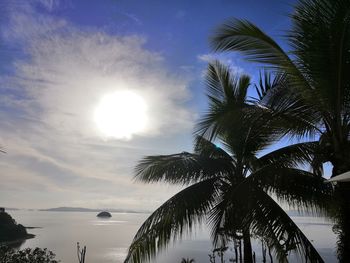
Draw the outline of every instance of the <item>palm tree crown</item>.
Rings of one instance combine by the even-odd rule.
[[[250,61],[260,63],[273,72],[278,76],[278,80],[270,91],[266,92],[261,100],[261,105],[274,111],[275,116],[281,116],[288,119],[287,132],[300,136],[309,135],[319,135],[322,156],[318,156],[321,162],[330,161],[334,167],[333,176],[340,173],[350,170],[350,79],[350,27],[350,0],[299,0],[291,17],[292,21],[292,28],[287,34],[287,41],[291,48],[287,53],[275,41],[256,26],[248,21],[235,19],[229,20],[217,29],[211,41],[212,48],[218,51],[239,51]]]
[[[217,29],[211,41],[212,48],[217,51],[238,51],[249,61],[260,63],[276,77],[274,83],[262,93],[257,104],[280,122],[280,129],[287,134],[301,138],[310,137],[315,137],[319,140],[313,152],[312,165],[316,174],[322,175],[322,163],[330,162],[333,166],[332,177],[350,170],[350,23],[350,0],[300,0],[296,3],[294,12],[290,15],[292,24],[291,28],[285,36],[290,49],[286,52],[270,37],[255,25],[248,21],[235,19],[229,20]],[[348,224],[350,217],[350,183],[340,183],[335,186],[334,199],[340,204],[335,209],[339,237],[338,242],[338,257],[341,262],[350,262],[350,228]]]
[[[296,164],[310,159],[310,145],[287,147],[264,155],[258,158],[259,153],[281,136],[272,123],[258,115],[261,109],[247,102],[247,92],[250,82],[249,76],[233,77],[228,68],[216,61],[208,66],[207,81],[210,109],[199,124],[199,128],[205,136],[216,137],[223,147],[218,147],[203,136],[196,136],[194,153],[183,152],[178,154],[145,157],[136,168],[136,178],[144,182],[164,182],[182,184],[186,187],[163,204],[145,221],[135,236],[125,262],[137,262],[154,257],[159,250],[165,247],[174,238],[180,238],[184,230],[190,230],[195,223],[205,222],[209,224],[214,245],[224,245],[239,233],[243,234],[245,262],[252,262],[250,239],[251,234],[263,238],[281,262],[287,261],[288,251],[296,249],[307,258],[319,262],[323,262],[316,250],[290,218],[268,193],[273,193],[278,199],[286,201],[292,206],[305,207],[321,213],[326,205],[321,201],[328,197],[331,191],[321,178],[310,173],[296,168]]]

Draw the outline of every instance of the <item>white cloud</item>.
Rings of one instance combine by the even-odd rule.
[[[217,59],[213,54],[201,54],[197,56],[198,60],[206,62],[209,62],[214,60]]]
[[[0,199],[8,206],[37,207],[79,204],[88,206],[103,205],[113,207],[153,208],[178,188],[166,188],[159,186],[132,183],[132,170],[137,161],[144,155],[163,153],[169,153],[180,150],[188,150],[188,141],[191,136],[194,114],[185,104],[190,98],[186,77],[173,75],[164,65],[163,58],[160,54],[147,50],[144,46],[146,40],[139,36],[116,36],[91,28],[79,28],[64,19],[37,13],[31,4],[25,4],[17,9],[9,9],[9,25],[1,32],[4,41],[8,44],[23,48],[24,56],[19,56],[14,60],[15,73],[11,75],[0,75],[0,81],[4,84],[0,88],[0,115],[2,122],[0,129],[0,145],[5,147],[7,153],[0,161],[3,175],[0,190]],[[102,96],[120,89],[131,89],[142,95],[148,104],[150,125],[131,141],[106,141],[100,137],[93,121],[93,111]],[[57,1],[41,1],[49,11],[57,7]],[[165,139],[172,135],[172,143]]]
[[[11,34],[13,38],[25,38],[30,59],[16,62],[17,75],[13,81],[19,85],[28,95],[30,100],[39,108],[39,112],[34,112],[44,121],[55,129],[62,130],[68,133],[77,133],[87,136],[96,136],[92,115],[94,108],[103,95],[122,89],[130,89],[138,92],[145,98],[149,106],[150,120],[146,130],[140,135],[149,136],[155,136],[164,131],[177,132],[190,129],[193,121],[193,116],[190,110],[184,107],[183,103],[187,101],[189,97],[186,80],[171,75],[163,66],[162,62],[163,58],[159,54],[143,49],[144,39],[137,36],[120,37],[112,36],[102,32],[85,32],[73,29],[64,21],[55,22],[51,20],[45,22],[43,27],[24,15],[16,15]],[[177,116],[177,118],[169,118],[169,116]]]
[[[153,150],[141,148],[126,142],[100,142],[93,140],[71,138],[60,135],[51,129],[49,134],[47,129],[39,124],[35,127],[22,122],[17,124],[2,125],[1,130],[0,144],[5,146],[7,153],[2,155],[0,159],[2,178],[0,189],[0,199],[5,206],[39,208],[51,206],[78,205],[92,207],[108,207],[140,209],[153,209],[173,193],[179,189],[178,187],[164,187],[164,185],[147,185],[140,183],[135,183],[132,179],[133,169],[137,161],[145,154],[160,153],[156,146]]]
[[[206,54],[201,54],[197,56],[197,59],[201,62],[203,62],[208,63],[213,61],[218,60],[225,64],[229,66],[232,71],[237,74],[243,74],[246,72],[243,67],[238,66],[237,60],[238,60],[237,56],[236,56],[232,54],[229,55],[220,53],[210,53]]]

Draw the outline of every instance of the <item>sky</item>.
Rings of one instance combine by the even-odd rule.
[[[237,53],[215,54],[210,49],[208,40],[215,28],[227,19],[234,17],[250,20],[274,37],[284,47],[288,48],[281,37],[288,30],[289,20],[287,14],[291,12],[294,0],[276,0],[164,1],[108,0],[1,0],[0,8],[0,145],[6,153],[0,155],[0,206],[23,208],[43,208],[63,206],[74,206],[94,208],[117,208],[139,210],[153,210],[182,187],[162,184],[147,185],[134,180],[134,167],[143,156],[175,153],[192,150],[192,144],[194,125],[206,109],[205,87],[203,77],[207,65],[210,60],[217,58],[228,64],[234,72],[249,74],[255,79],[258,66],[246,63]],[[145,104],[145,126],[131,134],[114,136],[101,130],[96,120],[96,110],[104,99],[128,90],[137,95],[139,100],[135,105],[126,100],[118,111],[124,113],[120,118],[132,119],[130,114],[136,109],[133,116],[141,116],[140,107]],[[107,125],[120,125],[109,119]],[[108,117],[112,114],[103,112]]]

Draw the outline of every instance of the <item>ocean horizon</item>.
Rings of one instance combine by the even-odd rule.
[[[25,240],[16,246],[21,249],[29,247],[32,248],[36,247],[47,248],[55,253],[57,259],[64,263],[78,262],[76,246],[78,241],[81,246],[87,246],[86,262],[113,263],[120,263],[124,261],[129,246],[135,233],[143,222],[150,215],[146,213],[122,213],[112,212],[112,218],[108,219],[96,217],[97,213],[93,212],[67,212],[27,210],[14,210],[8,211],[17,222],[27,227],[35,227],[28,229],[28,232],[35,235],[35,238]],[[209,262],[208,256],[213,248],[210,239],[210,235],[206,226],[198,226],[191,233],[187,233],[181,240],[171,244],[152,262],[159,263],[180,263],[182,258],[193,258],[197,262]],[[332,230],[332,223],[324,218],[305,216],[292,216],[292,218],[317,249],[325,262],[337,262],[336,255],[336,236]],[[259,242],[253,240],[253,247],[258,263],[262,260],[261,246]],[[291,255],[289,258],[290,262],[303,262],[301,258]],[[226,253],[226,261],[233,256],[233,251],[230,248]]]

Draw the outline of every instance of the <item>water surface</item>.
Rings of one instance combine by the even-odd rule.
[[[148,216],[148,214],[126,213],[112,213],[112,218],[108,219],[96,218],[97,213],[87,212],[62,212],[30,211],[18,210],[20,211],[8,211],[17,222],[27,226],[42,228],[29,229],[28,232],[36,235],[36,237],[25,241],[20,248],[31,247],[45,247],[53,251],[63,263],[72,263],[77,262],[76,242],[87,246],[86,263],[121,263],[125,257],[128,246],[137,230],[142,223]],[[212,249],[207,229],[203,226],[190,236],[184,237],[182,241],[175,244],[170,245],[168,249],[158,257],[156,263],[180,263],[182,257],[194,258],[196,263],[209,262],[208,255]],[[336,262],[335,249],[336,237],[332,231],[332,224],[321,218],[303,217],[293,217],[294,220],[313,243],[320,253],[326,262]],[[259,258],[261,255],[261,249],[259,244],[254,244],[254,248],[259,262]],[[301,259],[291,258],[291,262],[300,262]],[[229,251],[227,255],[232,255],[232,251]]]

